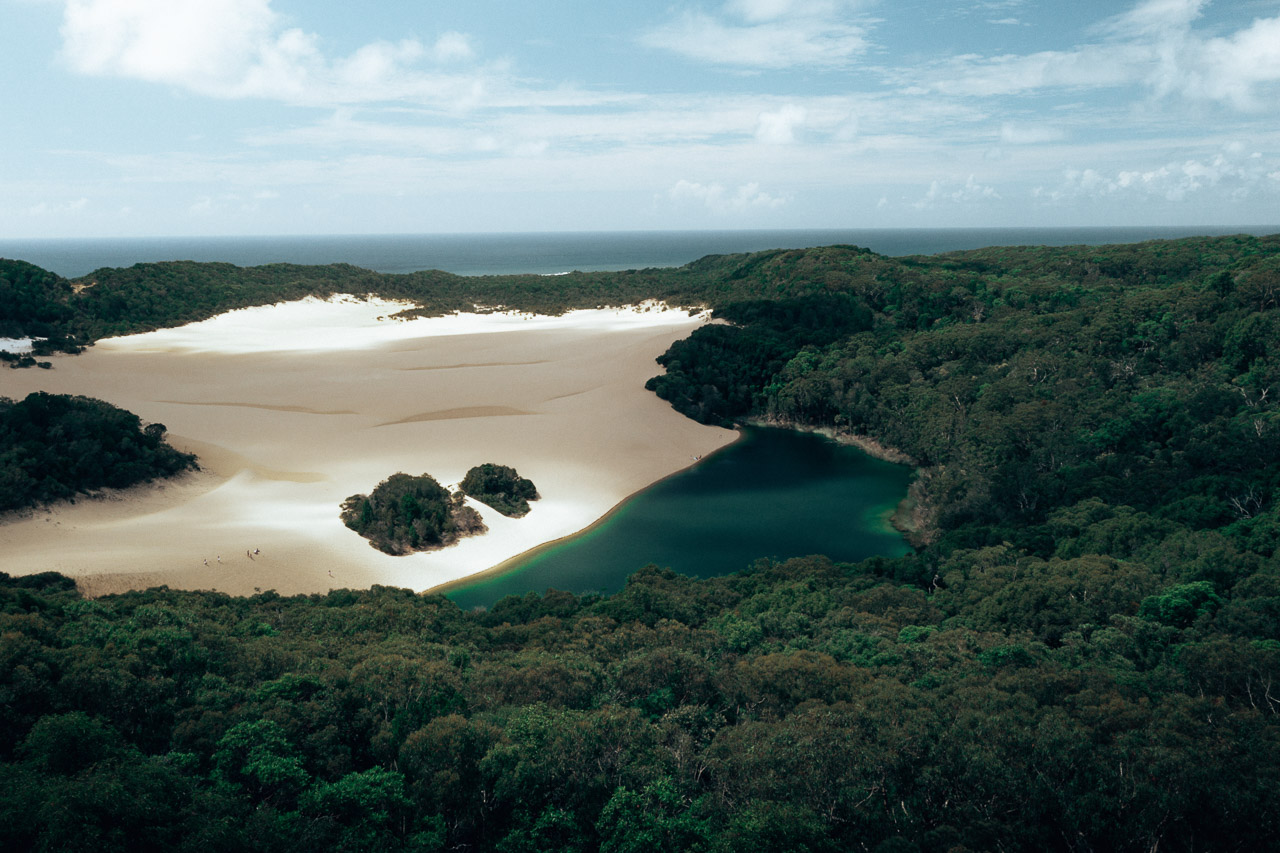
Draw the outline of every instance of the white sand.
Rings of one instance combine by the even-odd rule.
[[[572,312],[561,317],[474,314],[406,321],[381,319],[405,306],[346,298],[327,302],[313,300],[239,311],[180,328],[103,341],[80,356],[54,356],[55,369],[0,371],[0,395],[18,399],[35,390],[96,396],[168,427],[171,444],[199,455],[203,472],[99,501],[82,500],[0,523],[0,570],[17,575],[53,569],[75,577],[92,594],[159,585],[244,594],[271,588],[287,594],[383,584],[424,590],[477,573],[537,546],[584,529],[629,495],[733,440],[733,432],[695,424],[642,387],[659,370],[653,359],[707,319],[658,308]],[[528,515],[515,521],[474,502],[491,531],[449,548],[401,557],[385,556],[339,522],[338,505],[350,494],[366,493],[391,473],[430,474],[446,485],[455,486],[469,467],[485,462],[512,465],[536,483],[542,496]]]

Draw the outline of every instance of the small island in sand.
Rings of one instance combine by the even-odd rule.
[[[373,546],[385,553],[398,556],[417,551],[428,551],[452,545],[463,537],[484,533],[487,528],[476,510],[465,503],[466,495],[461,491],[451,493],[428,474],[417,476],[397,472],[384,480],[369,494],[356,494],[346,499],[342,504],[341,519],[345,525],[370,541]]]
[[[493,508],[508,517],[517,518],[527,515],[531,508],[529,502],[540,498],[536,487],[531,480],[520,476],[516,470],[509,466],[487,463],[470,468],[460,485],[460,491],[480,502]]]

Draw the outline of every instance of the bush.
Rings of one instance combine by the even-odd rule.
[[[397,472],[379,484],[370,495],[356,494],[343,501],[341,517],[345,525],[369,539],[373,546],[386,553],[396,555],[451,545],[463,536],[481,533],[486,529],[477,512],[464,504],[462,492],[451,494],[432,477],[426,474],[417,477]]]
[[[507,517],[521,517],[530,511],[529,501],[539,499],[537,489],[530,480],[520,477],[516,470],[509,466],[486,463],[470,469],[460,484],[461,492],[495,509]]]

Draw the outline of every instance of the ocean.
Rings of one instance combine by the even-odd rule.
[[[1225,228],[1148,226],[1142,227],[759,230],[396,235],[279,236],[172,238],[60,239],[0,239],[0,258],[21,259],[71,279],[104,267],[128,267],[136,263],[175,260],[216,261],[248,267],[277,262],[304,264],[347,263],[385,273],[405,273],[434,268],[465,276],[522,273],[553,274],[571,271],[603,271],[680,266],[707,255],[810,247],[840,243],[858,245],[889,256],[927,254],[997,245],[1060,245],[1122,243],[1189,236],[1240,233],[1265,234],[1280,232],[1280,226]]]

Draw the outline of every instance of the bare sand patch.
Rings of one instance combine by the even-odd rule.
[[[659,369],[653,359],[706,320],[680,311],[597,310],[549,317],[495,313],[403,320],[384,319],[406,306],[385,301],[313,300],[239,311],[185,327],[103,341],[80,356],[54,356],[54,371],[2,371],[0,395],[18,398],[34,390],[96,396],[168,427],[171,444],[200,456],[202,473],[98,501],[83,500],[0,522],[0,570],[16,575],[54,569],[79,579],[85,591],[100,593],[160,584],[243,594],[270,588],[287,594],[384,584],[424,590],[486,570],[534,547],[584,529],[627,496],[733,440],[734,433],[687,420],[642,387]],[[512,465],[536,483],[543,497],[523,519],[510,519],[475,503],[491,532],[439,551],[396,558],[380,553],[340,523],[339,504],[398,471],[430,474],[451,487],[482,461]]]

